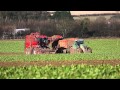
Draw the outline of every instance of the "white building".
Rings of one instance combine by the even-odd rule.
[[[90,14],[88,15],[93,14],[101,14],[114,13],[119,13],[119,11],[70,11],[71,13],[71,15],[87,15]]]
[[[23,28],[19,29],[14,29],[14,34],[15,34],[20,31],[29,31],[31,29],[27,28]]]
[[[83,20],[84,18],[88,18],[92,21],[96,20],[98,17],[102,16],[106,18],[106,20],[108,20],[113,16],[120,13],[118,12],[120,11],[71,11],[71,15],[73,16],[74,20]]]

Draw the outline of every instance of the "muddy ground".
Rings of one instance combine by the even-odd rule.
[[[74,61],[70,60],[68,61],[35,61],[25,62],[19,61],[5,62],[0,62],[0,67],[5,67],[16,66],[14,67],[21,66],[46,66],[47,65],[58,66],[67,65],[65,66],[74,65],[72,64],[77,65],[82,64],[93,65],[108,64],[112,65],[116,65],[120,64],[120,60],[75,60],[77,61],[73,60]]]
[[[20,55],[25,54],[23,52],[15,53],[17,52],[0,52],[0,55]]]
[[[65,66],[74,65],[84,64],[91,65],[98,65],[103,64],[118,65],[119,64],[120,66],[120,60],[69,60],[63,61],[65,60],[59,61],[46,61],[41,60],[37,61],[28,61],[30,62],[26,61],[27,62],[21,61],[9,61],[11,62],[5,61],[7,62],[0,61],[0,67],[5,67],[16,66],[14,67],[21,66],[36,66],[34,65],[39,66],[46,66],[47,65],[58,66],[67,65]],[[0,52],[0,55],[18,55],[22,54],[21,55],[25,53],[16,53],[12,52],[14,53],[9,52],[11,53],[6,53]]]

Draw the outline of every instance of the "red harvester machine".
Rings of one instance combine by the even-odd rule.
[[[41,54],[50,53],[48,54],[53,53],[92,53],[92,49],[84,44],[84,40],[83,39],[75,38],[68,38],[62,39],[64,38],[60,35],[54,35],[50,37],[49,37],[45,35],[41,35],[41,34],[37,32],[35,33],[31,33],[31,34],[26,36],[25,41],[25,53],[28,54]]]
[[[35,54],[50,53],[56,53],[58,41],[64,38],[60,35],[54,35],[51,37],[49,37],[45,35],[41,35],[41,34],[37,32],[35,33],[31,33],[31,34],[26,36],[25,41],[25,51],[23,51],[27,54]]]

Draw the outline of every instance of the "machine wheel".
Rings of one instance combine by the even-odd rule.
[[[92,53],[92,49],[89,47],[87,47],[87,53]]]
[[[26,48],[25,53],[25,54],[29,55],[32,54],[33,50],[33,48]]]
[[[80,48],[78,48],[77,52],[79,53],[83,53],[83,50]]]
[[[63,53],[67,53],[67,49],[65,49],[64,48]]]
[[[71,46],[70,50],[70,54],[74,54],[75,52],[75,51]]]
[[[75,49],[71,48],[70,47],[70,52],[71,54],[78,53],[83,53],[83,50],[80,48]]]
[[[41,52],[40,48],[34,48],[33,50],[33,54],[36,55],[37,54],[41,54]]]
[[[63,53],[63,49],[62,48],[58,48],[55,53]]]
[[[37,52],[35,48],[33,50],[33,54],[35,54],[36,56]]]

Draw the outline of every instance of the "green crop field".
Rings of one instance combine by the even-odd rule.
[[[120,65],[115,66],[107,65],[101,65],[95,66],[91,65],[87,66],[89,65],[73,65],[69,66],[64,66],[58,67],[48,66],[40,67],[36,66],[22,67],[16,67],[18,68],[14,67],[1,67],[0,70],[0,78],[7,79],[115,79],[113,78],[119,79],[120,77]]]
[[[53,54],[31,55],[25,55],[24,52],[24,41],[0,41],[0,53],[9,53],[7,54],[0,54],[0,61],[18,61],[18,60],[22,61],[26,61],[43,60],[120,60],[120,39],[86,39],[85,41],[86,45],[87,45],[92,48],[93,52],[94,53],[78,54]],[[22,53],[20,54],[8,54],[10,53],[14,53],[12,52],[17,53]]]
[[[44,61],[66,61],[65,63],[69,61],[96,61],[94,60],[103,61],[101,60],[107,61],[111,61],[113,60],[119,62],[120,58],[120,39],[116,38],[118,39],[85,39],[85,44],[93,49],[93,53],[72,54],[50,54],[32,55],[25,55],[24,52],[24,40],[0,40],[0,78],[23,78],[44,78],[42,79],[49,78],[53,78],[59,79],[63,78],[64,79],[66,78],[71,79],[76,78],[81,79],[97,79],[120,78],[120,65],[111,65],[107,64],[97,65],[92,65],[80,64],[74,65],[74,62],[73,65],[51,66],[47,65],[47,64],[44,66],[35,66],[37,65],[29,66],[17,66],[19,67],[13,66],[9,66],[7,62],[19,62]],[[6,62],[7,64],[2,66],[1,62]],[[4,66],[6,67],[3,67]]]
[[[1,40],[0,43],[0,52],[24,52],[24,40],[19,41],[15,40]]]

